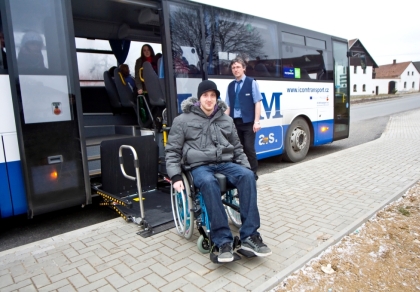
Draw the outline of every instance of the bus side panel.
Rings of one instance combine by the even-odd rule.
[[[333,141],[333,137],[334,121],[333,119],[329,120],[326,120],[313,122],[314,134],[314,141],[313,146],[317,146],[325,144],[330,143]]]
[[[13,215],[12,209],[12,205],[8,178],[6,165],[4,155],[3,140],[1,135],[0,138],[0,218],[9,217]]]
[[[10,83],[8,75],[0,75],[0,90],[1,88],[0,95],[0,135],[7,133],[16,132],[15,118],[14,113],[11,92]]]
[[[13,215],[23,214],[27,212],[27,207],[26,194],[24,186],[24,182],[22,174],[22,169],[20,159],[18,142],[16,132],[11,134],[4,134],[3,137],[5,156],[9,181],[10,191],[13,207]]]
[[[27,211],[27,203],[19,153],[19,147],[17,141],[15,119],[12,100],[9,76],[7,75],[0,75],[0,88],[2,89],[0,95],[0,213],[0,217],[8,217],[24,213]]]

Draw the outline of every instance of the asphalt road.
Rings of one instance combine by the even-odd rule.
[[[389,119],[389,115],[360,121],[351,123],[349,138],[333,142],[333,143],[320,146],[312,147],[309,150],[307,156],[303,162],[336,152],[341,150],[359,145],[376,139],[380,137],[386,126]],[[282,169],[296,164],[287,162],[281,160],[281,157],[271,157],[259,161],[259,169],[258,171],[259,175],[272,172],[276,170]]]
[[[81,228],[118,217],[116,212],[106,207],[102,207],[98,205],[100,198],[94,198],[93,204],[83,207],[75,207],[46,214],[37,216],[32,219],[22,216],[0,220],[0,251],[6,250],[15,247]],[[351,122],[349,138],[326,145],[311,148],[305,160],[306,161],[371,141],[380,137],[386,126],[392,111],[382,116],[374,107],[382,107],[385,101],[377,101],[368,104],[352,105],[352,114],[363,111],[368,107],[369,115],[376,112],[377,117],[373,117],[366,115],[365,118],[357,118]],[[280,157],[275,157],[264,159],[259,161],[259,175],[295,165],[293,163],[283,162]],[[408,109],[397,109],[401,111],[407,110],[414,107],[408,105]],[[392,103],[388,106],[396,108]]]

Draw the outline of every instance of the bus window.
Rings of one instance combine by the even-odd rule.
[[[66,54],[65,50],[64,42],[60,41],[63,37],[60,33],[61,28],[50,23],[58,23],[54,9],[55,5],[51,5],[52,1],[44,0],[40,2],[18,1],[11,1],[11,15],[13,31],[19,74],[45,74],[51,71],[67,71],[66,64],[66,60],[62,60],[64,54]],[[31,16],[35,14],[40,17],[35,18]]]
[[[202,38],[201,27],[201,23],[199,15],[199,11],[191,6],[187,6],[179,4],[170,4],[170,27],[172,39],[172,52],[174,71],[177,78],[197,77],[201,77],[201,60],[204,59],[201,42]]]
[[[109,42],[105,40],[96,40],[80,38],[76,38],[77,60],[80,84],[82,86],[103,86],[103,76],[104,72],[113,66],[117,66],[117,61],[111,50]]]
[[[267,20],[261,19],[235,12],[216,8],[205,7],[204,13],[205,23],[207,33],[206,44],[206,50],[208,53],[208,74],[232,76],[230,68],[230,61],[237,57],[241,57],[247,63],[246,74],[252,77],[270,77],[280,76],[278,38],[277,27],[275,23]]]
[[[56,9],[62,9],[61,3],[51,0],[43,0],[32,2],[22,0],[10,1],[13,36],[15,43],[21,95],[24,114],[25,123],[32,123],[66,121],[74,119],[70,95],[72,90],[69,86],[70,67],[68,62],[69,50],[67,46],[68,41],[65,35],[65,21],[59,15]]]
[[[324,58],[326,58],[327,52],[322,50],[317,50],[290,44],[282,44],[282,53],[283,77],[286,78],[304,79],[308,80],[325,79],[323,76],[326,72]],[[294,70],[294,74],[286,74],[290,72],[290,68]]]

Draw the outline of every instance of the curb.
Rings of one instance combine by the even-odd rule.
[[[351,96],[350,94],[350,104],[356,104],[368,102],[374,102],[384,100],[399,98],[407,97],[415,94],[419,94],[420,92],[420,91],[416,92],[411,92],[402,94],[394,95],[386,95],[378,96],[374,95],[370,96]]]

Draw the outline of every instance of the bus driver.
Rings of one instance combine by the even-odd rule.
[[[258,256],[269,256],[272,252],[263,241],[257,230],[260,226],[260,218],[257,203],[256,181],[240,142],[232,118],[224,113],[227,108],[226,104],[219,98],[220,94],[215,83],[206,79],[199,84],[197,98],[191,97],[182,102],[183,113],[174,119],[165,149],[167,170],[176,191],[180,192],[184,187],[181,177],[181,162],[191,166],[195,186],[200,189],[209,215],[212,239],[215,244],[219,249],[218,262],[233,262],[233,237],[228,224],[228,219],[220,197],[220,187],[214,174],[219,173],[225,175],[228,181],[237,188],[239,195],[242,224],[240,235],[242,249],[252,252]],[[240,165],[232,162],[240,160]]]

